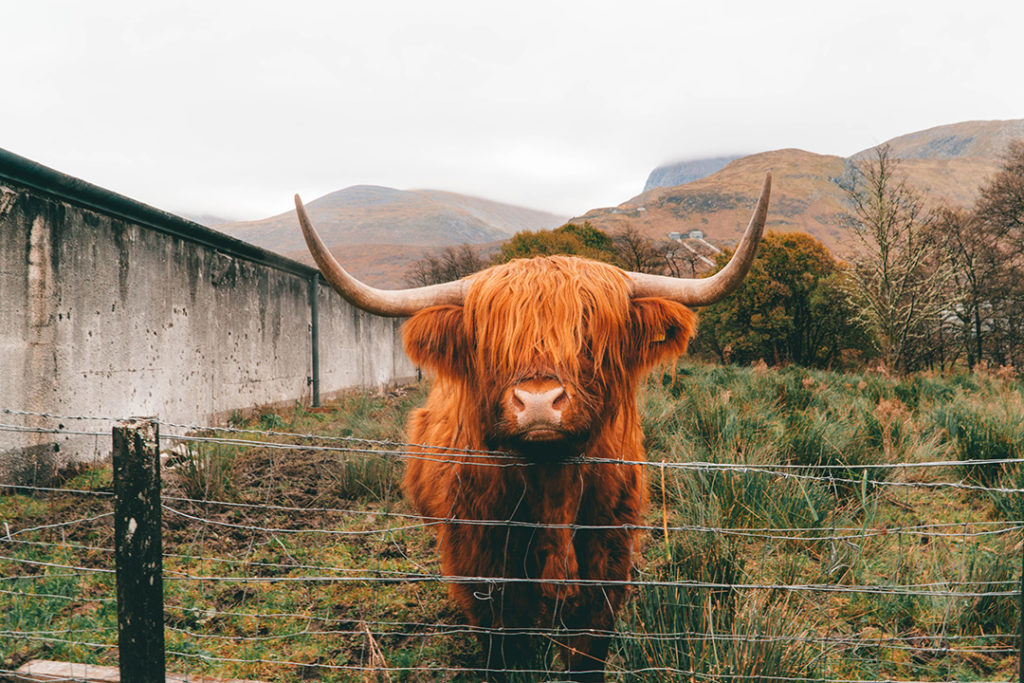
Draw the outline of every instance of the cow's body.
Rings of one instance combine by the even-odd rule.
[[[753,259],[764,227],[772,182],[768,175],[750,223],[730,262],[710,278],[682,279],[623,271],[607,264],[572,257],[556,256],[509,262],[458,281],[408,290],[380,291],[355,280],[338,264],[314,229],[298,196],[295,207],[309,248],[326,279],[353,305],[380,315],[411,316],[403,331],[408,356],[436,376],[425,407],[412,413],[408,427],[409,440],[421,445],[408,462],[403,487],[421,515],[439,521],[438,542],[443,574],[450,579],[451,593],[473,624],[480,627],[489,669],[526,664],[523,629],[536,626],[568,629],[564,637],[553,637],[562,646],[568,674],[578,680],[601,680],[614,617],[625,596],[634,544],[645,501],[642,439],[635,395],[642,376],[657,362],[683,354],[697,322],[687,305],[708,305],[738,288]]]
[[[436,447],[408,461],[404,483],[405,494],[425,517],[453,520],[440,526],[438,544],[444,576],[457,578],[449,590],[474,626],[520,630],[525,627],[611,630],[630,576],[631,556],[645,500],[642,466],[627,464],[644,459],[635,397],[637,382],[654,361],[681,353],[693,332],[696,317],[682,305],[655,299],[631,300],[625,275],[609,265],[568,257],[548,257],[497,266],[474,277],[463,307],[439,307],[420,312],[406,324],[405,337],[409,356],[437,373],[426,406],[412,413],[407,430],[410,442]],[[511,388],[541,381],[565,386],[568,395],[560,417],[568,433],[537,442],[524,441],[510,414]],[[607,635],[564,637],[566,666],[583,678],[600,678],[608,643]],[[523,639],[488,637],[483,638],[491,668],[521,664]],[[515,457],[466,452],[498,449]],[[610,462],[571,462],[581,456]],[[485,578],[537,580],[487,582]]]
[[[413,459],[407,468],[404,485],[407,496],[424,516],[465,520],[513,520],[526,526],[444,524],[437,536],[443,574],[448,577],[504,577],[548,580],[552,583],[484,581],[450,584],[450,593],[473,625],[494,629],[512,629],[535,626],[557,629],[610,631],[627,589],[624,585],[573,585],[576,579],[628,581],[636,531],[621,525],[638,525],[645,500],[641,468],[606,464],[573,465],[541,464],[532,467],[486,468],[447,453],[443,458],[462,462],[449,464]],[[609,640],[605,636],[577,636],[564,638],[567,669],[581,671],[602,671]],[[527,651],[525,639],[488,632],[481,639],[489,670],[521,665]],[[428,407],[413,415],[409,438],[416,440],[429,417]],[[622,458],[620,452],[596,448],[587,454],[603,458]],[[574,525],[621,527],[607,530],[573,530]],[[628,456],[634,458],[640,453],[634,448]],[[487,463],[506,464],[504,460],[491,460]]]

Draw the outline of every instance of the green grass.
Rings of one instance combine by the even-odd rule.
[[[633,600],[621,616],[613,659],[619,669],[634,671],[654,668],[663,669],[627,675],[624,680],[636,681],[693,680],[691,671],[711,678],[741,676],[741,680],[770,681],[782,677],[812,677],[818,674],[812,649],[799,639],[810,633],[791,628],[795,612],[789,599],[763,594],[750,601],[734,590],[705,587],[655,587],[644,591]],[[653,576],[666,581],[693,581],[715,584],[731,584],[744,582],[744,560],[738,550],[717,536],[684,537],[672,544],[670,558],[652,562]],[[666,643],[663,634],[679,634]],[[665,669],[680,672],[674,675],[664,673]]]
[[[1018,616],[1015,598],[784,590],[768,586],[819,584],[839,588],[872,584],[974,593],[1018,584],[1020,533],[963,537],[887,531],[924,524],[945,524],[937,532],[983,532],[988,522],[1024,519],[1021,494],[884,485],[950,481],[1024,489],[1024,470],[1016,465],[966,465],[942,469],[890,470],[878,465],[939,460],[995,460],[1020,457],[1024,418],[1020,383],[979,375],[898,378],[786,368],[769,370],[684,364],[649,381],[640,396],[649,460],[683,465],[650,470],[648,524],[671,529],[645,535],[637,554],[635,576],[641,580],[747,584],[763,588],[645,587],[637,589],[621,613],[608,666],[613,673],[661,666],[685,673],[620,674],[618,681],[731,680],[728,676],[858,678],[917,680],[1007,680],[1015,675],[1014,647]],[[385,442],[400,442],[405,415],[425,398],[423,386],[383,395],[349,394],[317,411],[301,407],[232,417],[231,426],[316,436],[288,438],[271,434],[213,432],[253,444],[198,443],[178,452],[164,478],[166,635],[169,669],[259,680],[375,680],[371,674],[336,667],[375,665],[475,670],[480,661],[476,641],[465,633],[439,634],[433,624],[457,625],[464,620],[437,583],[324,580],[326,576],[385,576],[391,571],[439,572],[432,534],[413,520],[389,516],[411,512],[399,493],[402,464]],[[116,643],[113,576],[86,570],[112,568],[112,525],[109,498],[66,494],[34,496],[0,494],[0,518],[15,535],[1,543],[0,591],[0,632],[22,634],[0,636],[0,668],[11,669],[33,657],[113,664],[117,650],[89,645]],[[109,466],[63,472],[64,487],[108,493],[111,487]],[[391,671],[390,681],[477,680],[475,673]],[[558,667],[550,642],[541,638],[537,666]],[[689,469],[695,462],[742,464],[745,470]],[[18,534],[22,529],[74,519],[76,523]],[[273,449],[275,440],[306,444],[301,450]],[[824,464],[843,482],[820,481]],[[780,477],[770,471],[782,464],[799,477]],[[689,634],[666,640],[663,633]]]
[[[945,431],[947,436],[956,446],[956,456],[963,461],[995,461],[1020,458],[1024,441],[1024,411],[1019,393],[1008,392],[994,400],[979,400],[972,396],[964,395],[962,391],[949,402],[936,407],[932,412],[932,417],[938,429]],[[960,471],[964,477],[975,483],[990,486],[997,484],[999,479],[1016,467],[1000,464],[965,464]]]

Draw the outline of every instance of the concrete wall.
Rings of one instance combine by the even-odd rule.
[[[312,396],[311,283],[316,282],[319,314],[321,395],[353,387],[374,387],[414,377],[415,369],[401,351],[397,321],[369,315],[351,307],[318,278],[315,270],[0,151],[0,424],[54,426],[54,421],[2,413],[6,409],[68,415],[111,416],[154,415],[168,421],[206,424],[235,409],[298,400],[308,404]],[[109,451],[109,440],[0,431],[0,454],[61,451],[63,457],[85,457]],[[109,423],[74,421],[65,425],[72,429],[109,429]]]

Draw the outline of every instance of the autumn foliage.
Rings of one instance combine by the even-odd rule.
[[[504,244],[494,260],[496,264],[518,258],[531,258],[536,256],[569,255],[579,256],[609,263],[615,263],[612,239],[605,233],[585,222],[581,225],[569,223],[554,230],[530,231],[520,231]]]
[[[722,361],[747,364],[763,360],[770,364],[797,364],[816,367],[828,367],[859,358],[869,346],[866,336],[852,321],[852,310],[840,286],[842,267],[821,243],[805,233],[792,232],[782,233],[769,232],[764,238],[750,271],[740,288],[731,296],[700,311],[701,325],[697,345],[701,351]],[[718,255],[716,271],[729,261],[731,250]]]

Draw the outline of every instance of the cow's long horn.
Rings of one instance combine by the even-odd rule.
[[[308,248],[325,279],[348,301],[356,307],[381,316],[397,317],[410,316],[427,307],[446,304],[461,305],[465,299],[462,280],[410,289],[396,290],[380,290],[364,284],[346,272],[329,251],[315,230],[306,212],[300,197],[296,193],[295,202],[298,217]]]
[[[753,262],[764,228],[771,189],[771,173],[765,177],[759,200],[745,232],[732,258],[719,272],[708,278],[678,278],[640,273],[629,273],[632,283],[632,297],[657,297],[669,299],[691,306],[702,306],[711,304],[727,296],[739,286]]]

